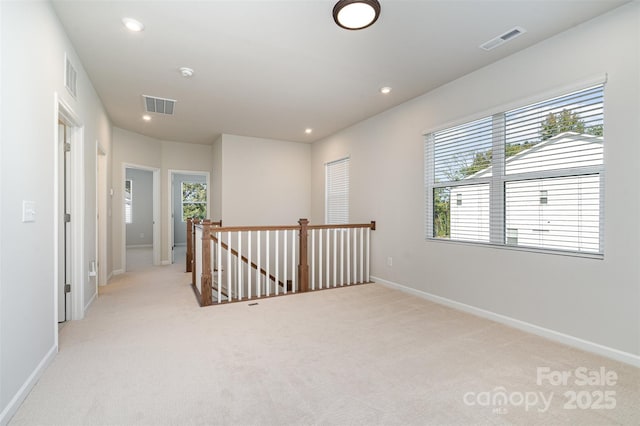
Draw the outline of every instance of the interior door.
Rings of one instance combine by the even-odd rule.
[[[68,310],[70,299],[69,295],[71,284],[71,243],[70,208],[71,204],[70,189],[71,185],[70,166],[70,134],[69,127],[65,125],[62,121],[59,121],[59,148],[59,195],[58,204],[60,210],[58,224],[58,305],[58,322],[62,323],[69,319]]]

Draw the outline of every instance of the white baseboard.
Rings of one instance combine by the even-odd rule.
[[[18,391],[9,402],[0,414],[0,425],[7,425],[12,417],[13,417],[22,403],[26,398],[32,389],[38,381],[46,369],[56,356],[57,352],[57,346],[54,345],[47,353],[38,365]]]
[[[124,273],[124,270],[122,269],[117,269],[112,271],[112,276],[116,276]]]
[[[85,304],[84,309],[85,314],[86,312],[92,303],[93,303],[97,296],[98,292],[96,291],[90,299],[90,300]]]
[[[399,284],[377,277],[371,276],[371,280],[375,282],[428,300],[443,305],[481,317],[491,320],[573,347],[603,356],[618,361],[638,367],[640,367],[640,356],[630,353],[622,351],[553,330],[479,308],[449,299]]]
[[[162,260],[161,263],[161,265],[165,266],[170,265],[173,263],[169,260]]]
[[[139,245],[127,245],[126,247],[127,249],[134,248],[151,248],[154,246],[151,244],[143,244]]]

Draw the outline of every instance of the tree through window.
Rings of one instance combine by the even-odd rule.
[[[182,221],[184,222],[189,218],[194,218],[205,219],[207,216],[206,206],[207,208],[207,187],[206,183],[190,182],[182,182],[181,186],[182,208]]]

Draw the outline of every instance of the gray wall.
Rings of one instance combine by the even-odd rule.
[[[176,174],[173,175],[173,203],[174,225],[174,245],[186,245],[186,223],[182,221],[182,216],[181,211],[182,207],[181,202],[181,186],[182,182],[192,182],[207,183],[206,176],[202,175]],[[212,218],[210,212],[207,212],[207,218]]]
[[[56,186],[55,181],[55,92],[74,112],[83,126],[84,146],[84,214],[79,218],[83,223],[83,281],[74,284],[78,290],[83,288],[85,308],[96,295],[95,279],[88,278],[89,262],[96,259],[96,141],[100,142],[109,157],[111,145],[111,125],[105,111],[49,2],[14,2],[0,1],[1,111],[0,202],[0,425],[5,423],[57,352],[57,328],[55,312],[57,301],[55,290],[56,240],[54,219]],[[63,85],[65,53],[69,55],[78,73],[78,97],[72,97]],[[21,223],[22,200],[36,202],[36,222]]]
[[[132,180],[133,197],[132,195],[132,223],[126,225],[126,246],[151,246],[153,243],[153,172],[140,169],[126,168],[126,180]]]
[[[312,145],[312,220],[317,221],[324,217],[324,163],[350,154],[350,219],[355,222],[378,221],[377,230],[373,233],[372,262],[374,277],[590,342],[624,352],[640,364],[640,221],[639,127],[640,107],[640,3],[634,2],[470,74]],[[604,220],[605,260],[534,253],[466,244],[424,240],[425,212],[423,134],[427,131],[476,118],[545,94],[557,94],[572,85],[608,74],[605,91],[605,203]],[[393,266],[387,266],[386,257],[393,257]]]

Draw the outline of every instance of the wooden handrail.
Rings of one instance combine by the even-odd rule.
[[[289,290],[289,280],[285,283],[279,280],[274,276],[231,247],[221,239],[222,233],[230,232],[290,231],[288,230],[299,231],[298,256],[297,274],[298,278],[298,292],[306,292],[310,290],[309,286],[308,243],[309,230],[350,229],[365,229],[376,230],[376,222],[354,224],[309,225],[308,219],[300,219],[297,225],[271,226],[238,226],[222,227],[222,221],[215,222],[210,220],[188,219],[187,224],[188,235],[187,240],[187,258],[186,262],[187,271],[192,271],[192,282],[195,289],[196,283],[196,261],[202,261],[202,271],[199,295],[201,307],[213,304],[212,296],[213,290],[229,298],[229,296],[222,283],[214,283],[213,274],[220,271],[211,271],[212,256],[212,242],[219,246],[262,275],[272,281],[277,285]],[[196,259],[195,254],[196,241],[195,234],[198,227],[202,228],[202,235],[201,242],[202,246],[201,259]]]
[[[221,241],[220,244],[223,249],[230,251],[232,255],[240,258],[242,262],[246,264],[249,262],[248,258],[239,254],[235,249],[231,248],[223,241]],[[269,279],[275,282],[284,287],[287,287],[283,282],[277,281],[275,276],[269,274]],[[212,241],[217,244],[219,239],[212,234],[211,237]],[[267,275],[266,271],[262,267],[259,272],[262,275],[266,277]],[[258,270],[257,264],[251,262],[251,266],[254,270]],[[215,232],[219,232],[217,229]]]

